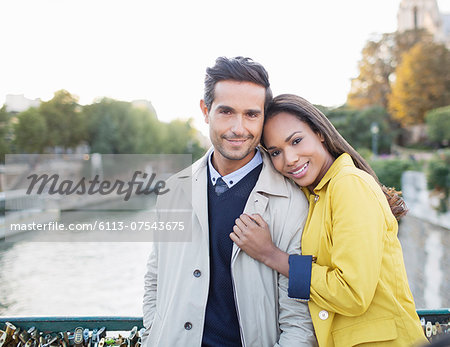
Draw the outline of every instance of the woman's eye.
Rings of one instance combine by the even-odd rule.
[[[294,138],[293,145],[295,145],[301,142],[302,138],[296,138],[295,140]]]
[[[273,151],[270,155],[273,157],[275,157],[281,152],[277,150],[278,151]]]

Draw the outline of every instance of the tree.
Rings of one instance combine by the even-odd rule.
[[[14,130],[15,136],[14,143],[20,153],[43,153],[46,142],[47,125],[44,118],[36,108],[29,108],[29,109],[17,115],[18,122],[14,126]]]
[[[86,124],[80,107],[78,104],[78,99],[65,90],[60,90],[55,93],[53,98],[47,102],[41,103],[39,110],[46,122],[48,132],[46,138],[46,146],[52,147],[59,146],[63,147],[64,149],[77,147],[85,138]]]
[[[355,149],[360,150],[364,148],[370,149],[372,145],[371,123],[376,123],[379,129],[378,138],[378,151],[381,153],[390,153],[392,143],[396,133],[396,128],[385,109],[379,106],[374,106],[363,110],[351,109],[344,107],[334,109],[327,112],[327,116],[339,132]]]
[[[429,42],[433,39],[430,34],[423,30],[413,30],[400,33],[386,33],[375,37],[367,42],[362,52],[362,59],[358,64],[359,72],[358,76],[352,80],[351,89],[347,98],[347,104],[352,107],[360,109],[374,105],[378,105],[387,108],[388,104],[388,95],[390,92],[391,79],[396,67],[400,62],[402,58],[402,54],[407,51],[418,42]]]
[[[5,104],[0,110],[0,162],[4,164],[5,158],[5,154],[11,153],[11,142],[13,134],[12,133],[11,118],[11,114],[7,110]]]
[[[438,143],[444,146],[449,146],[450,142],[450,106],[434,109],[426,113],[425,117],[427,128],[427,132],[430,140]]]
[[[402,61],[398,66],[396,70],[396,79],[392,87],[392,91],[389,97],[389,109],[394,119],[398,120],[403,126],[415,124],[423,124],[426,112],[432,109],[450,104],[450,54],[444,45],[431,42],[420,42],[403,55]]]
[[[166,124],[166,137],[164,141],[164,153],[175,154],[192,154],[193,161],[197,159],[204,153],[204,148],[202,148],[197,138],[198,131],[192,126],[192,119],[185,121],[178,119]]]
[[[83,111],[85,117],[88,121],[87,128],[87,141],[90,147],[91,153],[111,154],[115,154],[119,153],[119,143],[121,140],[119,137],[118,129],[120,125],[120,118],[126,115],[128,106],[127,103],[105,98],[100,101],[92,104],[84,106]]]
[[[165,134],[164,128],[157,118],[155,113],[148,109],[135,107],[129,102],[120,101],[104,98],[101,101],[84,107],[83,113],[88,120],[87,141],[91,148],[91,153],[104,153],[115,154],[132,153],[136,154],[145,153],[163,153],[163,138]]]

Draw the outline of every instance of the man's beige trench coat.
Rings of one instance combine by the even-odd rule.
[[[159,196],[158,206],[172,207],[181,206],[181,201],[188,201],[192,210],[192,240],[187,242],[154,242],[147,266],[143,307],[145,332],[142,347],[164,346],[196,347],[201,345],[209,285],[209,242],[207,192],[207,160],[212,148],[206,155],[187,169],[175,175],[167,181],[170,193]],[[231,267],[237,313],[239,321],[243,346],[250,347],[281,346],[316,346],[316,341],[307,304],[287,297],[288,279],[248,256],[233,244]],[[274,243],[281,249],[291,254],[299,254],[301,236],[308,210],[308,205],[302,191],[274,170],[266,153],[262,149],[263,167],[257,182],[247,201],[244,212],[250,214],[259,212],[269,225]],[[192,183],[192,199],[189,195]]]

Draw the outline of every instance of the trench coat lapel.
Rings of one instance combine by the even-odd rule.
[[[193,212],[197,217],[199,221],[203,234],[209,236],[208,217],[208,209],[207,186],[207,172],[206,166],[199,169],[196,173],[193,172],[192,181],[192,200]]]
[[[259,177],[251,193],[244,209],[244,213],[249,214],[260,214],[263,218],[268,204],[270,195],[281,196],[288,198],[289,195],[286,182],[283,176],[274,169],[266,152],[262,149],[260,149],[263,160],[263,166]],[[236,258],[240,251],[240,248],[235,244],[233,244],[232,260]]]
[[[207,240],[209,240],[208,213],[207,179],[207,166],[208,158],[213,148],[211,147],[204,156],[192,165],[190,174],[182,178],[191,180],[191,191],[189,192],[184,189],[187,196],[191,196],[191,203],[194,215],[197,217],[203,234],[205,235]],[[183,189],[187,187],[187,185],[183,185]]]

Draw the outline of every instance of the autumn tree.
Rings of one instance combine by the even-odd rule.
[[[415,124],[423,124],[425,113],[430,110],[450,104],[450,53],[444,45],[431,42],[420,42],[404,54],[401,62],[395,70],[396,78],[392,86],[392,91],[388,98],[389,102],[388,108],[394,119],[398,120],[403,126]]]
[[[362,52],[362,59],[358,64],[359,72],[358,76],[351,81],[351,89],[347,98],[347,105],[360,109],[374,105],[378,105],[387,108],[388,104],[388,96],[390,93],[392,76],[398,64],[400,63],[403,53],[407,51],[418,42],[429,42],[433,39],[430,34],[423,30],[409,30],[411,31],[388,33],[378,35],[367,42]]]

